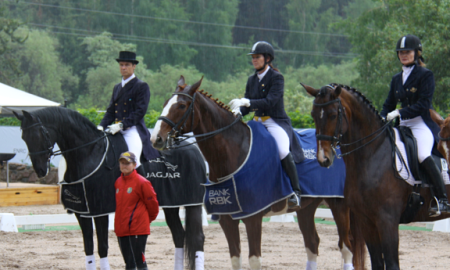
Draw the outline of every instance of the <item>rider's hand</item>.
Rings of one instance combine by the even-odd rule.
[[[390,121],[395,118],[400,116],[400,114],[398,110],[395,110],[393,111],[388,114],[387,115],[386,119],[388,120],[386,121]]]
[[[249,107],[250,105],[250,100],[246,98],[242,98],[240,99],[234,99],[230,101],[229,105],[232,111],[233,111],[237,108],[241,107],[242,106]]]
[[[97,127],[98,130],[103,131],[104,131],[104,130],[103,126],[99,125]]]
[[[240,110],[240,107],[238,107],[232,110],[233,113],[236,117],[243,114],[241,112]]]
[[[123,129],[123,124],[121,123],[116,123],[118,124],[113,124],[108,126],[109,133],[113,134],[113,135],[117,133],[118,132]]]

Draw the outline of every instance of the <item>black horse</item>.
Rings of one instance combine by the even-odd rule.
[[[69,213],[74,212],[82,231],[86,258],[86,269],[95,269],[94,245],[93,236],[93,218],[97,230],[98,250],[102,270],[110,269],[107,257],[108,249],[108,214],[115,212],[115,194],[114,183],[120,174],[118,163],[118,155],[127,150],[126,143],[120,133],[114,136],[108,135],[98,130],[95,125],[76,111],[60,107],[50,107],[30,113],[23,111],[23,116],[15,113],[16,117],[21,121],[22,139],[26,142],[34,169],[39,177],[43,177],[49,172],[50,158],[54,155],[62,154],[67,162],[67,167],[61,189],[61,201]],[[203,269],[203,261],[196,261],[196,252],[203,252],[204,238],[202,226],[202,203],[204,188],[199,185],[191,187],[191,191],[199,198],[188,198],[184,205],[182,201],[187,197],[179,195],[174,203],[159,196],[163,194],[170,194],[171,188],[176,188],[175,192],[181,192],[165,178],[174,177],[183,178],[183,174],[179,172],[174,172],[175,168],[185,168],[189,171],[196,171],[200,177],[197,181],[206,182],[205,164],[197,147],[192,145],[170,152],[163,153],[159,159],[141,163],[147,172],[147,177],[152,183],[158,196],[158,200],[163,208],[167,224],[171,231],[176,249],[175,260],[179,267],[183,265],[183,257],[187,258],[190,269]],[[185,206],[186,212],[185,227],[184,229],[179,216],[179,206]],[[60,151],[52,151],[55,143],[59,145]],[[192,182],[192,180],[178,179],[178,183],[183,182]],[[170,164],[177,160],[181,166]],[[170,183],[165,187],[160,181]]]

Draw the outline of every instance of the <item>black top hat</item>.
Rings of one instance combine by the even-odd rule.
[[[118,62],[122,61],[125,62],[130,62],[134,64],[138,64],[140,62],[136,60],[136,54],[135,52],[125,51],[120,51],[119,56],[120,57],[115,60]]]

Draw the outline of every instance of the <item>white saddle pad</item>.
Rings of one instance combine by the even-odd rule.
[[[403,165],[397,153],[396,156],[396,166],[398,171],[400,175],[407,183],[411,185],[420,184],[421,182],[414,179],[414,177],[410,171],[409,166],[408,160],[404,144],[401,140],[397,128],[394,128],[395,132],[395,136],[396,144],[402,156],[408,167],[405,168],[404,163]],[[443,158],[441,158],[442,170],[442,175],[444,182],[445,185],[449,185],[450,181],[448,173],[448,168],[447,161]]]

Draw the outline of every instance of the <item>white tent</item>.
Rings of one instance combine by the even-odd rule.
[[[37,110],[45,107],[56,106],[60,106],[60,104],[40,97],[17,89],[7,85],[0,83],[0,117],[5,116],[14,116],[12,111],[17,111],[15,112],[21,113],[22,110],[31,111]]]

